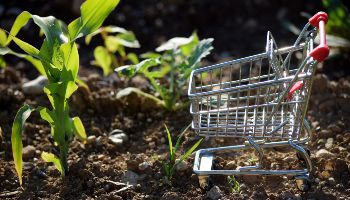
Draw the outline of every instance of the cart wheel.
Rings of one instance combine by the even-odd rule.
[[[303,167],[306,167],[306,163],[302,155],[300,154],[302,153],[297,152],[296,155],[298,159],[301,163]],[[309,155],[310,157],[311,153],[309,149],[305,149],[308,155]]]
[[[301,179],[296,178],[295,182],[296,181],[297,188],[301,191],[304,192],[308,191],[311,187],[311,183],[309,179],[307,178],[299,178]]]

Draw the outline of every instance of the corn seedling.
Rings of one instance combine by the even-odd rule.
[[[166,125],[164,124],[166,131],[168,139],[169,151],[169,160],[168,160],[163,163],[165,175],[165,182],[170,185],[177,165],[189,157],[193,152],[199,145],[202,142],[203,138],[199,140],[188,150],[182,155],[178,158],[177,159],[176,153],[180,145],[183,136],[190,126],[187,126],[186,128],[180,135],[177,139],[175,146],[173,146],[171,135]]]
[[[133,32],[125,30],[124,28],[113,26],[105,26],[107,27],[102,27],[86,37],[85,40],[86,44],[89,44],[93,36],[100,34],[104,42],[104,46],[99,46],[94,49],[94,55],[95,59],[92,63],[102,68],[104,76],[108,75],[117,67],[123,66],[128,63],[135,64],[139,62],[137,55],[134,53],[126,53],[125,48],[139,48],[140,45]]]
[[[231,175],[227,177],[227,180],[232,192],[236,193],[240,192],[240,185],[238,181],[236,179],[234,175]]]
[[[26,119],[30,116],[31,112],[36,111],[40,113],[41,118],[49,123],[51,127],[51,134],[59,150],[59,156],[44,151],[41,156],[45,161],[53,163],[63,176],[68,172],[67,156],[69,143],[74,135],[83,140],[87,139],[84,127],[79,117],[70,118],[68,101],[77,88],[76,84],[79,67],[79,57],[76,40],[97,30],[102,24],[105,19],[116,6],[120,0],[88,0],[81,5],[81,16],[67,25],[52,16],[44,17],[37,16],[25,11],[20,14],[16,19],[8,35],[5,45],[7,47],[12,40],[21,49],[25,52],[23,55],[34,58],[39,62],[40,72],[45,74],[49,81],[44,90],[51,104],[52,108],[39,107],[35,108],[26,104],[19,109],[13,122],[11,139],[14,162],[21,186],[22,184],[22,142],[21,137]],[[16,37],[21,28],[27,24],[31,18],[34,22],[44,33],[45,37],[40,49],[38,49],[26,42]]]
[[[161,101],[165,108],[170,111],[177,110],[180,106],[180,98],[185,86],[187,86],[188,81],[191,71],[199,66],[201,59],[207,56],[213,48],[212,46],[213,38],[199,40],[198,35],[194,33],[188,38],[177,37],[171,39],[157,48],[156,51],[159,53],[151,52],[140,55],[144,60],[137,64],[124,66],[117,68],[116,71],[127,76],[133,76],[136,74],[143,74],[150,82],[155,92],[159,94],[160,98],[159,101]]]

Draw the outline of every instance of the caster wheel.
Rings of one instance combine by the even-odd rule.
[[[311,187],[311,182],[306,178],[302,178],[304,179],[296,179],[296,183],[297,187],[300,191],[304,192],[308,191]]]

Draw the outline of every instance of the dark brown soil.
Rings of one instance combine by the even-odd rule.
[[[211,188],[219,186],[221,199],[348,199],[350,194],[350,75],[347,69],[329,70],[336,66],[350,67],[348,54],[339,59],[329,60],[318,67],[307,116],[313,127],[313,140],[307,145],[311,152],[314,168],[311,174],[311,189],[307,192],[301,192],[297,188],[293,177],[256,176],[236,176],[241,186],[241,192],[233,192],[228,183],[226,175],[211,176],[210,187],[204,190],[199,187],[198,176],[192,172],[193,155],[188,160],[184,170],[176,172],[172,186],[166,185],[163,180],[162,162],[167,158],[167,141],[163,123],[167,124],[173,134],[177,135],[192,121],[188,107],[176,112],[167,112],[159,110],[142,110],[139,106],[131,109],[115,98],[116,93],[127,86],[136,86],[150,92],[150,87],[145,87],[142,78],[127,80],[116,76],[102,77],[101,72],[87,65],[91,57],[90,49],[81,48],[81,52],[83,65],[80,74],[89,86],[91,91],[81,88],[74,94],[70,103],[72,110],[72,116],[79,115],[85,126],[88,136],[97,136],[89,143],[83,144],[76,140],[72,141],[68,160],[70,169],[66,177],[62,178],[52,165],[43,162],[40,157],[42,151],[54,151],[49,127],[36,112],[28,119],[23,137],[23,146],[33,145],[36,153],[23,161],[23,188],[20,188],[13,162],[11,147],[11,126],[17,110],[25,102],[32,105],[49,105],[45,95],[25,95],[21,88],[22,83],[38,76],[31,66],[14,58],[9,60],[10,65],[0,71],[0,199],[206,199]],[[215,41],[215,51],[207,63],[218,62],[230,56],[236,58],[264,50],[266,32],[270,27],[282,46],[290,44],[295,37],[282,28],[276,15],[284,10],[286,18],[301,27],[305,20],[298,13],[302,11],[315,12],[322,5],[309,3],[305,4],[300,1],[276,3],[280,1],[243,1],[234,5],[231,1],[218,1],[215,5],[210,1],[170,1],[149,1],[138,4],[139,1],[123,2],[114,17],[110,19],[110,25],[115,18],[121,25],[136,32],[144,49],[149,51],[166,38],[177,36],[188,36],[193,29],[197,29],[201,37],[213,37]],[[284,148],[266,150],[266,165],[274,169],[300,168],[299,162],[294,152]],[[225,169],[247,163],[248,159],[256,156],[251,151],[221,154],[215,161],[215,167]],[[120,129],[129,137],[122,145],[116,145],[108,140],[108,134],[115,129]],[[202,143],[200,148],[226,145],[241,144],[240,140],[211,139]],[[192,131],[188,131],[181,149],[182,153],[198,139]],[[126,187],[129,175],[137,176],[138,181],[130,187]],[[316,156],[316,152],[322,149],[329,151],[331,156]],[[11,7],[21,8],[26,7],[19,3],[6,3]],[[61,18],[74,18],[74,13]],[[46,10],[55,10],[51,6]],[[58,19],[63,14],[58,12]],[[155,23],[159,18],[162,22]],[[33,8],[33,14],[38,8]]]

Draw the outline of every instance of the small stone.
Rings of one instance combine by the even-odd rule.
[[[320,179],[319,178],[315,178],[314,182],[318,184],[319,182],[320,184]]]
[[[336,137],[337,142],[343,142],[344,138],[343,135],[339,134],[337,134]]]
[[[27,146],[22,149],[22,156],[23,160],[27,160],[34,157],[35,155],[36,148],[34,146],[30,145]]]
[[[325,144],[325,148],[327,149],[331,149],[333,147],[334,139],[332,138],[328,138]]]
[[[150,142],[149,145],[150,148],[154,148],[156,146],[155,142]]]
[[[334,132],[336,133],[340,133],[342,130],[339,126],[335,124],[332,124],[328,126],[327,129],[329,129]]]
[[[27,82],[22,85],[22,90],[24,94],[28,94],[33,95],[41,94],[43,93],[43,89],[48,82],[47,78],[43,76],[38,76],[37,78],[31,81]]]
[[[331,172],[327,170],[323,171],[320,173],[320,178],[325,179],[327,179],[331,177]]]
[[[138,183],[136,182],[142,180],[147,176],[143,175],[141,176],[130,170],[128,170],[122,177],[122,182],[135,186]]]
[[[333,132],[327,129],[323,129],[325,130],[321,130],[319,134],[319,137],[322,138],[326,139],[327,138],[331,137],[333,134],[331,133]]]
[[[226,170],[234,170],[238,167],[237,166],[235,161],[231,161],[227,163],[225,167]]]
[[[140,171],[144,171],[148,169],[152,166],[150,163],[146,162],[143,162],[139,164],[138,168]]]
[[[289,163],[294,162],[296,160],[293,156],[289,156],[284,158],[283,157],[283,161]]]
[[[215,186],[211,188],[210,191],[207,192],[207,198],[214,200],[216,200],[222,197],[222,195],[223,197],[222,192],[218,186]]]
[[[109,133],[109,137],[110,141],[116,145],[120,145],[124,143],[124,142],[128,140],[128,137],[122,130],[117,129],[113,130],[113,131]]]
[[[96,139],[97,139],[95,135],[90,135],[92,136],[87,137],[87,143],[90,144],[95,144],[96,143]]]
[[[336,185],[335,179],[332,177],[328,178],[328,180],[329,184],[333,186]]]
[[[315,155],[317,159],[318,158],[331,158],[336,156],[332,153],[324,149],[321,149],[317,151]]]
[[[179,172],[184,171],[185,171],[189,169],[190,168],[189,164],[185,161],[181,161],[178,165],[177,164],[175,168],[176,170],[177,171],[181,171]]]

